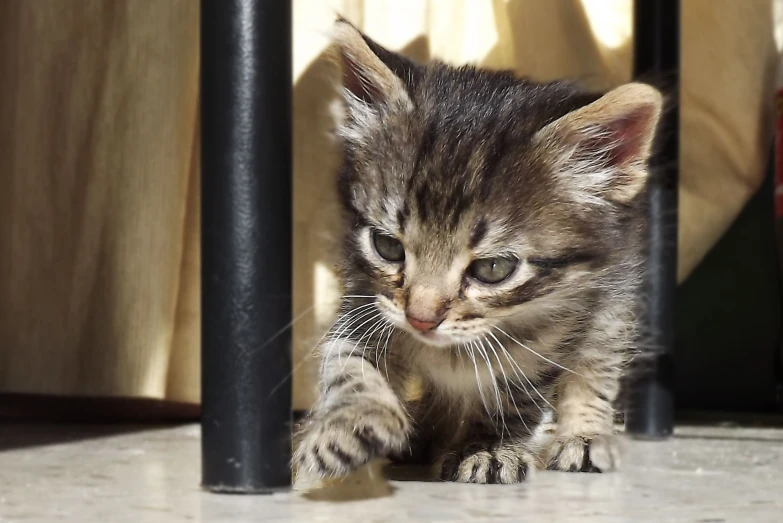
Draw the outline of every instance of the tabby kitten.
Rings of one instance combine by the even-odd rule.
[[[342,19],[335,24],[336,45],[345,83],[337,132],[345,156],[338,183],[344,221],[340,274],[344,293],[340,319],[321,344],[320,396],[300,431],[294,462],[300,476],[319,478],[342,476],[376,457],[427,459],[443,480],[482,483],[522,482],[537,466],[566,471],[602,471],[614,468],[619,454],[613,434],[613,403],[637,330],[635,314],[643,268],[644,194],[648,160],[662,102],[659,92],[644,84],[627,84],[600,96],[563,82],[539,84],[507,74],[434,63],[422,66],[377,45]]]

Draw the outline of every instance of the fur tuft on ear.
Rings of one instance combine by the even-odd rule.
[[[371,41],[350,23],[343,19],[338,19],[334,27],[334,41],[337,47],[339,61],[343,74],[343,85],[348,93],[366,104],[376,104],[392,102],[399,99],[408,100],[407,93],[402,81],[389,66],[380,57],[378,51],[385,55],[392,56],[393,54]]]
[[[409,108],[411,103],[406,87],[400,75],[403,68],[406,72],[414,67],[413,63],[403,57],[385,49],[365,36],[345,19],[340,18],[335,23],[333,33],[336,53],[335,57],[342,71],[343,97],[347,113],[342,114],[342,121],[337,122],[340,136],[352,141],[360,140],[366,129],[378,124],[381,111],[383,107],[396,107]]]
[[[541,146],[551,150],[556,147],[555,167],[560,174],[569,177],[569,182],[575,184],[578,188],[602,199],[626,205],[643,189],[647,179],[647,163],[650,157],[662,106],[662,96],[655,88],[642,83],[631,83],[616,88],[589,105],[571,112],[544,127],[534,138]]]

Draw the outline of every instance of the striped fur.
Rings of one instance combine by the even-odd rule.
[[[646,85],[628,84],[603,95],[585,92],[568,83],[537,84],[508,74],[440,64],[418,65],[377,45],[342,20],[336,24],[337,57],[344,71],[345,96],[337,127],[345,158],[338,183],[344,212],[343,257],[339,268],[344,292],[340,318],[321,345],[320,396],[298,435],[295,462],[299,475],[318,478],[342,476],[374,458],[418,459],[434,464],[441,479],[477,483],[516,483],[542,466],[571,472],[614,469],[619,456],[612,425],[620,378],[638,335],[636,314],[642,275],[646,166],[661,106],[660,94]],[[502,256],[519,261],[514,271],[500,283],[484,284],[468,270],[473,260]],[[404,247],[404,261],[387,262],[373,243],[378,233],[398,239]],[[438,318],[438,327],[423,335],[405,317]]]

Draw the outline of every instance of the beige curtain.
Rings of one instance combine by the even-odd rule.
[[[198,2],[187,0],[146,1],[102,0],[1,0],[0,5],[0,345],[0,388],[5,391],[65,394],[162,397],[194,401],[198,398],[197,366],[197,213]]]
[[[198,2],[191,0],[0,0],[0,391],[159,398],[197,403],[198,399]],[[331,321],[337,295],[331,266],[336,213],[332,188],[338,158],[327,132],[331,123],[328,109],[338,77],[333,65],[322,59],[335,13],[341,13],[382,44],[420,60],[437,58],[456,64],[470,62],[493,68],[507,68],[542,80],[570,76],[596,88],[606,88],[631,79],[631,0],[294,0],[294,291],[295,405],[303,409],[312,401],[312,346]],[[684,279],[730,224],[761,181],[770,131],[772,75],[775,57],[771,0],[683,0],[683,34],[680,280]]]

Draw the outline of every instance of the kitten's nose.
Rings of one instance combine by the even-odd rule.
[[[408,322],[412,326],[417,330],[423,333],[428,332],[435,329],[443,321],[442,319],[434,320],[423,320],[410,316],[406,316]]]

